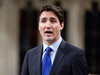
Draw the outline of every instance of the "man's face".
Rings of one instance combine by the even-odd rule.
[[[40,16],[39,21],[39,30],[45,44],[50,45],[57,41],[58,39],[59,41],[60,35],[60,31],[63,29],[64,23],[60,24],[58,17],[55,15],[56,14],[51,11],[43,11]]]

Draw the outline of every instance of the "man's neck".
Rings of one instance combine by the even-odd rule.
[[[60,36],[57,40],[53,39],[55,40],[47,41],[43,41],[46,45],[50,46],[51,45],[57,41],[62,37]]]

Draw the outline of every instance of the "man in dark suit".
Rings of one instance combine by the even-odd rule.
[[[39,27],[38,27],[43,40],[43,44],[32,49],[27,52],[25,57],[22,69],[21,75],[88,75],[88,68],[87,63],[85,58],[85,54],[83,50],[72,45],[64,41],[61,36],[61,30],[63,29],[64,25],[64,16],[62,11],[59,7],[52,5],[54,6],[48,5],[46,5],[42,7],[39,11]],[[49,49],[47,49],[49,46],[50,52],[48,54],[48,60],[44,60],[46,59],[47,50]]]

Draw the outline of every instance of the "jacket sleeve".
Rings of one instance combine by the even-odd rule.
[[[22,68],[21,75],[29,75],[28,68],[28,51],[25,56],[25,57]]]
[[[72,63],[72,75],[88,75],[88,67],[87,62],[85,56],[85,54],[83,50],[82,50],[78,52],[75,57]]]

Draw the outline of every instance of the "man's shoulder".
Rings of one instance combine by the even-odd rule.
[[[82,50],[82,49],[77,46],[73,45],[74,44],[67,43],[67,46],[71,49]]]
[[[75,58],[76,57],[85,55],[85,54],[84,50],[76,46],[65,41],[65,43],[64,43],[66,47],[64,49],[65,51],[63,52],[66,52],[66,56],[68,56],[68,54],[70,58]]]
[[[76,46],[67,42],[63,40],[62,43],[66,46],[66,50],[70,52],[74,52],[85,51],[83,49]]]
[[[38,46],[37,46],[27,51],[29,53],[37,52],[38,51],[42,50],[43,46],[44,45],[40,45]]]

